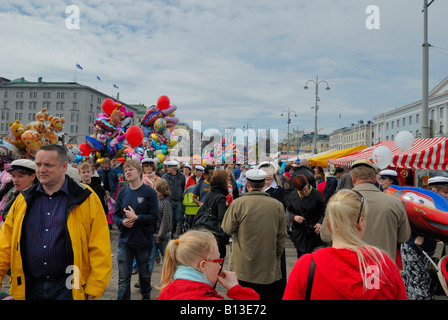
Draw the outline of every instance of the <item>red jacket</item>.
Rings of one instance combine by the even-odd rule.
[[[304,300],[312,255],[315,265],[314,279],[310,300],[406,300],[407,298],[404,283],[395,264],[387,255],[383,254],[385,260],[385,264],[381,266],[384,274],[381,276],[379,281],[369,281],[374,277],[368,277],[369,290],[364,286],[359,269],[357,254],[351,250],[328,247],[303,256],[296,262],[289,276],[288,281],[283,298],[285,300]],[[373,271],[368,275],[378,274],[378,269],[372,269]]]
[[[224,300],[224,297],[220,296],[216,290],[209,285],[205,283],[197,281],[177,279],[168,284],[160,293],[157,300]],[[227,295],[231,300],[259,300],[260,296],[253,289],[237,285],[228,290]]]

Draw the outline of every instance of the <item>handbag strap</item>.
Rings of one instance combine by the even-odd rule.
[[[315,263],[312,256],[311,257],[311,261],[309,275],[307,284],[306,295],[306,300],[310,300],[310,297],[313,283],[315,267]]]

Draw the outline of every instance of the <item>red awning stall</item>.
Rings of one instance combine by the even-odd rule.
[[[448,154],[447,145],[448,137],[441,137],[443,138],[415,139],[415,140],[411,148],[405,151],[398,149],[394,141],[382,141],[368,148],[340,158],[334,159],[328,159],[328,162],[336,166],[351,166],[352,163],[358,160],[365,159],[372,161],[372,152],[380,146],[385,146],[389,148],[394,156],[390,166],[398,168],[417,169],[442,170],[448,170]]]

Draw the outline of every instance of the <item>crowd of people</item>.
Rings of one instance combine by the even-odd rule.
[[[395,170],[380,170],[367,160],[358,160],[347,169],[337,167],[326,173],[322,168],[292,163],[281,164],[271,159],[252,165],[227,165],[184,163],[169,159],[159,166],[156,159],[128,160],[124,162],[106,158],[99,164],[89,160],[70,166],[65,148],[59,145],[48,145],[39,149],[34,160],[20,159],[5,164],[1,176],[0,199],[0,282],[8,274],[10,278],[10,296],[19,300],[79,300],[100,298],[109,284],[114,253],[118,263],[118,300],[130,300],[132,273],[138,273],[139,285],[142,300],[149,300],[153,282],[160,291],[158,300],[226,299],[215,290],[218,282],[226,289],[228,298],[238,300],[353,299],[434,300],[434,285],[428,260],[422,252],[433,253],[438,240],[418,233],[411,228],[404,205],[401,200],[384,192],[390,185],[399,184]],[[429,188],[448,198],[448,178],[438,177],[429,180]],[[297,253],[297,260],[291,272],[287,273],[285,253],[286,241],[292,241]],[[117,253],[111,252],[110,230],[115,227],[119,232]],[[151,279],[156,260],[163,263],[161,279]],[[228,261],[229,270],[223,270],[224,260]]]

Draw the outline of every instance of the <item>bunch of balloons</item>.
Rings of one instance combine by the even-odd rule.
[[[15,122],[9,122],[10,129],[9,134],[5,139],[8,142],[17,150],[15,158],[20,158],[22,157],[34,160],[36,151],[42,146],[49,144],[64,144],[64,139],[63,124],[65,123],[65,119],[49,115],[46,108],[44,108],[36,114],[36,121],[29,123],[25,126],[21,124],[19,120],[15,120]]]
[[[85,137],[85,142],[78,145],[80,152],[75,159],[76,162],[83,161],[93,156],[96,162],[101,163],[105,156],[111,158],[123,156],[125,149],[124,141],[126,140],[132,147],[137,147],[142,142],[142,132],[140,128],[132,125],[134,116],[133,111],[127,111],[125,106],[108,98],[103,101],[102,106],[103,112],[98,114],[94,119],[93,124],[93,134]]]
[[[177,110],[177,105],[170,105],[170,100],[167,96],[163,95],[157,99],[157,105],[153,105],[147,109],[145,114],[141,122],[141,126],[143,133],[143,142],[142,144],[146,154],[152,158],[157,158],[161,164],[164,162],[166,157],[170,152],[172,147],[176,145],[177,141],[172,139],[173,135],[172,133],[175,126],[179,121],[174,112]]]

